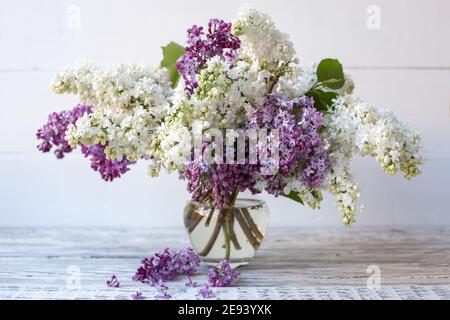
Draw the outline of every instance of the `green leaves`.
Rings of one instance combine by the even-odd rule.
[[[331,89],[340,89],[344,85],[345,81],[343,70],[341,63],[336,59],[332,59],[328,58],[321,61],[317,68],[317,74],[318,82],[323,86],[327,87]]]
[[[345,79],[342,66],[340,62],[336,59],[327,58],[321,61],[318,65],[316,72],[318,78],[317,82],[305,95],[314,99],[316,109],[320,111],[326,111],[332,104],[332,100],[338,97],[338,94],[328,89],[335,90],[342,88],[345,83]],[[326,87],[327,91],[323,91]]]
[[[179,77],[180,76],[176,68],[176,63],[179,57],[185,53],[185,48],[180,45],[174,42],[170,42],[169,44],[162,48],[163,55],[163,59],[160,65],[168,69],[169,73],[170,80],[172,84],[172,88],[176,87]]]
[[[326,92],[319,89],[313,89],[306,93],[307,96],[313,98],[315,102],[315,108],[320,111],[326,111],[332,104],[332,100],[338,97],[338,94],[334,92]]]
[[[296,192],[291,191],[290,193],[286,195],[287,194],[282,194],[282,196],[288,198],[301,204],[304,205],[304,204],[303,200],[299,197],[298,193]]]

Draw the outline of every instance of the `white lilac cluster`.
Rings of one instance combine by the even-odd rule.
[[[350,160],[356,154],[373,157],[379,162],[383,171],[392,176],[399,171],[403,172],[405,178],[410,179],[420,173],[419,167],[423,162],[420,152],[421,148],[419,135],[413,133],[408,127],[397,119],[391,111],[379,110],[360,100],[356,100],[349,96],[343,96],[336,99],[332,110],[326,117],[326,122],[323,137],[328,145],[330,155],[333,159],[333,163],[322,189],[327,189],[336,196],[336,203],[345,224],[349,225],[355,222],[355,214],[362,209],[355,203],[359,196],[358,188],[350,172]]]
[[[311,209],[320,209],[320,204],[323,199],[322,193],[320,189],[313,189],[306,186],[302,183],[300,179],[292,177],[288,179],[288,180],[286,185],[283,190],[285,194],[289,194],[293,192],[297,194],[304,204],[308,205]]]
[[[128,64],[120,64],[112,68],[103,69],[98,67],[91,63],[83,62],[68,68],[57,74],[53,83],[53,91],[58,94],[71,93],[79,96],[80,102],[93,105],[98,109],[102,108],[111,109],[117,112],[129,111],[136,107],[141,106],[147,109],[153,109],[154,114],[159,118],[163,118],[168,105],[167,98],[172,95],[171,85],[168,73],[166,69],[158,67],[149,67],[144,65]]]
[[[242,42],[240,51],[240,55],[244,60],[247,59],[254,62],[262,68],[273,72],[277,72],[281,75],[285,70],[289,68],[291,64],[297,62],[294,47],[287,34],[281,32],[268,15],[260,12],[248,5],[244,5],[239,12],[238,17],[233,23],[233,34],[239,37]]]
[[[217,57],[208,60],[207,67],[198,74],[198,86],[191,97],[178,87],[172,100],[173,104],[163,126],[160,131],[159,138],[150,154],[161,161],[162,166],[171,171],[182,170],[187,156],[191,151],[192,133],[207,136],[209,129],[231,129],[242,128],[250,113],[254,111],[255,107],[262,104],[264,97],[268,91],[268,81],[269,75],[266,70],[260,70],[253,65],[243,61],[238,61],[233,67]],[[198,132],[192,132],[195,128]],[[151,170],[152,175],[156,172]]]
[[[207,63],[208,67],[201,71],[198,77],[198,86],[189,101],[194,108],[193,116],[194,120],[199,120],[207,123],[209,128],[214,128],[221,129],[241,127],[245,120],[247,114],[253,110],[252,104],[247,97],[248,94],[253,95],[254,84],[252,80],[256,80],[252,73],[247,73],[248,69],[240,64],[238,68],[232,68],[225,62],[217,57],[213,57]]]
[[[89,62],[83,61],[76,64],[72,67],[68,67],[56,74],[54,81],[53,79],[52,88],[53,92],[57,94],[73,94],[78,96],[80,100],[80,103],[89,104],[93,104],[93,102],[97,100],[93,87],[95,80],[98,76],[100,69],[95,65]]]
[[[350,225],[354,223],[356,214],[361,211],[362,207],[356,203],[360,195],[357,184],[354,182],[353,177],[350,172],[350,162],[353,155],[352,153],[353,145],[343,143],[339,143],[335,140],[329,138],[326,131],[324,131],[324,140],[328,142],[329,152],[330,156],[333,160],[330,170],[323,183],[321,190],[328,191],[334,195],[336,200],[336,205],[341,214],[342,220],[345,225]]]
[[[80,143],[87,145],[99,144],[106,145],[105,152],[108,159],[118,159],[125,157],[130,160],[134,161],[147,156],[155,133],[163,122],[170,106],[169,99],[173,94],[167,70],[159,67],[153,68],[131,64],[121,64],[109,69],[101,69],[91,64],[83,64],[74,68],[69,68],[57,75],[53,88],[56,93],[70,93],[79,95],[80,100],[93,105],[93,112],[82,117],[74,124],[69,126],[66,135],[66,139],[72,147]]]
[[[328,133],[332,138],[340,140],[341,144],[349,144],[354,146],[356,152],[363,156],[368,155],[373,157],[379,162],[382,169],[387,175],[394,175],[400,170],[406,179],[410,179],[418,175],[420,172],[419,166],[424,162],[420,155],[421,143],[419,135],[415,134],[403,123],[396,118],[392,111],[380,109],[378,109],[360,100],[354,100],[349,97],[343,97],[336,100],[334,110],[331,114],[328,125]]]
[[[304,68],[303,68],[296,64],[291,64],[291,66],[284,75],[280,76],[274,88],[274,91],[281,94],[286,94],[290,98],[301,96],[308,92],[318,81],[316,72],[318,64],[314,63]],[[349,74],[345,74],[345,82],[341,89],[335,90],[324,88],[325,91],[332,91],[341,96],[353,94],[354,84],[353,80]]]
[[[148,156],[148,151],[159,126],[160,122],[156,120],[151,110],[138,106],[131,111],[126,113],[118,113],[111,110],[101,109],[95,111],[80,118],[75,124],[69,127],[66,133],[66,139],[70,145],[76,145],[80,143],[87,145],[99,144],[106,145],[105,154],[108,159],[118,159],[125,157],[131,161],[135,161]]]

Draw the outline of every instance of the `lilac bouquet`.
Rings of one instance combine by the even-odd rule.
[[[160,65],[153,68],[125,63],[106,70],[85,62],[57,73],[53,86],[54,93],[70,93],[78,96],[81,104],[72,110],[50,115],[48,122],[36,135],[42,141],[38,148],[45,153],[54,148],[58,159],[78,146],[104,180],[110,181],[122,175],[138,160],[149,161],[149,175],[156,177],[162,168],[169,172],[177,172],[196,201],[209,204],[219,210],[233,205],[239,193],[248,190],[254,194],[262,192],[285,197],[317,209],[326,191],[334,195],[344,224],[349,226],[355,222],[355,215],[360,209],[357,200],[359,193],[350,171],[350,160],[355,155],[369,156],[375,159],[386,174],[393,175],[401,171],[407,180],[419,174],[422,162],[420,138],[389,111],[376,108],[351,94],[355,85],[338,60],[329,58],[305,68],[300,66],[293,45],[286,34],[281,33],[269,16],[245,5],[232,23],[212,18],[206,27],[195,25],[188,29],[185,48],[172,42],[162,49],[164,57]]]

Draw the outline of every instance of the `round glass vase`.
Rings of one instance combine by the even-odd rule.
[[[184,210],[184,223],[191,243],[194,249],[204,262],[214,264],[224,259],[229,260],[233,267],[247,264],[250,259],[253,258],[261,243],[265,235],[269,219],[269,212],[264,201],[253,199],[237,199],[233,206],[217,209],[208,204],[204,204],[193,201],[187,203]]]

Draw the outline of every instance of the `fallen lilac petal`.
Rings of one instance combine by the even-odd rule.
[[[120,282],[119,282],[117,277],[113,274],[111,278],[111,279],[106,281],[107,286],[110,287],[118,288],[120,286]]]
[[[191,277],[188,276],[188,280],[185,284],[185,286],[194,288],[197,287],[197,283],[193,281],[192,281]]]
[[[155,296],[156,298],[163,299],[169,299],[173,297],[168,293],[168,287],[164,285],[164,284],[161,279],[160,279],[156,285],[155,285],[157,289],[159,294]]]
[[[135,291],[137,292],[131,295],[131,296],[133,300],[141,300],[145,298],[141,292],[137,291]]]
[[[202,287],[198,289],[196,296],[200,298],[206,299],[213,298],[214,296],[214,294],[212,290],[209,285],[205,283]]]

